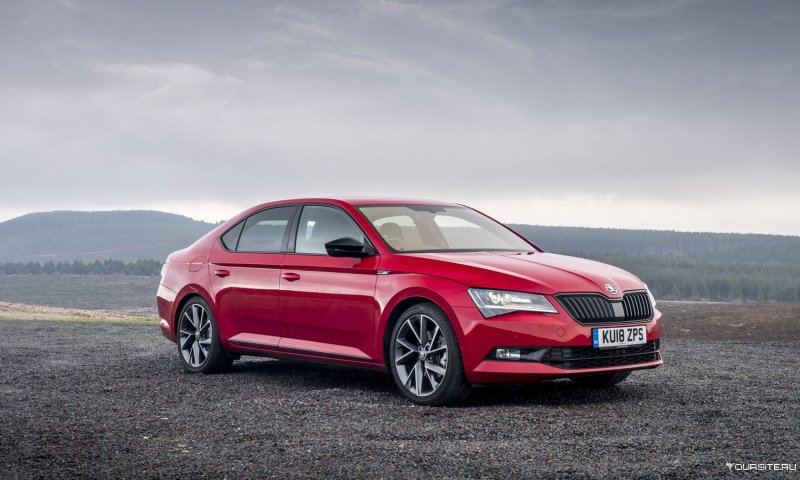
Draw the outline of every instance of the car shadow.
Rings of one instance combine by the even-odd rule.
[[[647,386],[632,382],[601,389],[583,387],[575,384],[568,380],[552,380],[520,384],[497,384],[482,386],[475,389],[462,406],[466,407],[470,406],[474,407],[492,405],[529,405],[552,406],[574,406],[612,403],[620,403],[645,400],[658,394]]]
[[[243,361],[235,362],[229,373],[237,373],[262,378],[270,382],[274,382],[313,389],[326,388],[333,388],[359,390],[366,388],[373,389],[377,391],[395,388],[392,378],[383,372],[365,368],[352,367],[287,359],[253,358],[248,358]]]
[[[629,380],[619,385],[604,389],[585,388],[566,380],[555,380],[529,383],[507,384],[491,384],[476,386],[468,398],[453,408],[465,408],[502,405],[572,406],[639,401],[648,399],[660,394],[658,384],[644,384],[636,381],[635,374]],[[299,389],[337,389],[356,393],[371,392],[384,396],[388,394],[400,401],[406,401],[397,388],[389,374],[367,369],[282,359],[249,359],[234,363],[231,373]]]

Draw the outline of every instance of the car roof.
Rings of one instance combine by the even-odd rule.
[[[314,197],[289,199],[272,202],[270,204],[309,203],[320,203],[347,204],[353,206],[378,205],[401,205],[405,204],[416,205],[430,205],[453,206],[460,206],[456,203],[414,198],[390,197],[362,197],[345,196],[341,197]]]

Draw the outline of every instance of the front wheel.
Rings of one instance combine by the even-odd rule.
[[[210,373],[223,370],[230,366],[233,360],[223,349],[220,343],[216,322],[213,314],[207,303],[198,296],[188,301],[181,310],[178,322],[178,345],[179,357],[185,371],[192,373]]]
[[[466,398],[471,388],[465,376],[461,355],[455,332],[443,312],[432,304],[420,304],[411,307],[404,312],[392,331],[389,352],[390,367],[395,382],[400,390],[415,403],[422,405],[444,405],[458,402]]]
[[[609,374],[591,375],[576,377],[572,377],[571,380],[578,385],[591,388],[607,388],[618,384],[625,380],[630,375],[631,371],[627,370],[623,371],[619,371]]]

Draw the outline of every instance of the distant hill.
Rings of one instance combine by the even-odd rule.
[[[612,264],[632,272],[648,283],[658,298],[693,300],[800,301],[800,236],[707,233],[520,225],[510,225],[546,251],[588,258]],[[103,212],[51,212],[26,215],[0,224],[0,273],[113,273],[157,275],[160,263],[170,252],[186,247],[213,228],[213,224],[197,221],[183,216],[153,211],[107,211]],[[76,262],[69,265],[43,265],[49,262]],[[157,262],[118,263],[152,259]],[[25,262],[36,262],[44,266],[24,265]],[[98,260],[103,263],[84,264]]]
[[[189,245],[213,228],[213,224],[195,220],[185,216],[155,211],[99,211],[95,212],[58,211],[29,214],[0,223],[0,262],[55,261],[89,261],[110,259],[128,261],[143,259],[163,260],[171,252]],[[511,224],[510,226],[547,251],[594,257],[654,257],[677,260],[732,263],[774,263],[800,265],[800,236],[707,233],[596,228],[542,226]]]
[[[750,301],[800,301],[800,237],[794,236],[663,231],[519,225],[510,225],[546,251],[584,257],[614,265],[634,273],[647,283],[658,298],[684,300]]]
[[[169,253],[189,245],[213,228],[213,224],[194,220],[185,216],[155,211],[103,211],[95,212],[58,211],[29,214],[0,223],[0,262],[55,261],[71,261],[76,260],[89,261],[111,259],[129,261],[144,259],[164,260]]]
[[[705,262],[744,263],[776,263],[800,265],[800,236],[791,236],[756,234],[715,233],[597,228],[540,226],[512,224],[508,225],[546,251],[559,253],[576,254],[584,253],[590,256],[618,257],[623,256],[643,256],[682,260],[697,260]]]

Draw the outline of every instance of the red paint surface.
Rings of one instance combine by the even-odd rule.
[[[565,370],[537,363],[485,360],[494,347],[569,346],[591,345],[591,327],[578,325],[551,296],[567,292],[594,292],[619,299],[625,291],[644,289],[643,283],[634,275],[612,266],[588,260],[542,252],[537,246],[534,253],[392,253],[369,222],[355,209],[359,205],[399,204],[443,204],[439,202],[374,198],[344,199],[308,198],[261,204],[245,211],[221,225],[189,247],[169,255],[156,299],[164,336],[175,342],[175,323],[182,301],[195,294],[204,298],[214,311],[223,347],[232,352],[278,356],[341,363],[385,369],[385,343],[391,317],[411,301],[423,299],[439,306],[449,319],[457,335],[467,376],[471,382],[522,381],[562,377],[570,374],[633,368],[629,366],[591,370]],[[340,207],[350,214],[378,251],[378,255],[361,259],[287,253],[237,253],[225,251],[218,238],[242,218],[265,208],[284,204],[326,204]],[[559,312],[555,314],[517,312],[485,320],[466,293],[469,286],[546,294]],[[661,338],[661,315],[657,310],[653,319],[647,323],[648,341]],[[611,296],[603,286],[612,282],[620,292]],[[661,364],[662,360],[634,367],[649,367]]]

